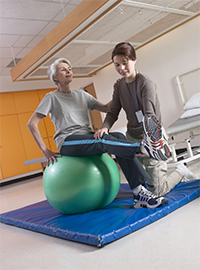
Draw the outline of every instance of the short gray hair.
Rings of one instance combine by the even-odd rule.
[[[58,59],[53,63],[52,63],[48,69],[47,73],[49,78],[49,79],[57,85],[57,82],[52,78],[56,75],[57,67],[58,64],[63,62],[64,63],[68,64],[70,68],[72,67],[70,61],[64,58],[60,58]]]

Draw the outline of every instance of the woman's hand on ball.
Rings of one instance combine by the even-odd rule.
[[[57,157],[61,157],[61,155],[59,153],[53,152],[48,149],[47,149],[43,152],[47,160],[48,164],[49,167],[50,163],[53,164],[55,162],[57,162]]]

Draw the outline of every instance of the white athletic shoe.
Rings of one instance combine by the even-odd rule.
[[[142,142],[142,146],[141,151],[146,154],[147,154],[152,158],[158,160],[162,160],[164,161],[168,159],[171,155],[169,148],[166,142],[162,140],[162,130],[161,125],[154,115],[150,115],[148,114],[144,116],[143,123],[144,135],[144,139]],[[147,151],[144,151],[144,147],[145,149]]]
[[[181,163],[177,165],[176,170],[180,172],[183,176],[182,182],[186,182],[188,181],[197,179],[197,177],[193,174],[194,173],[190,171],[184,164]]]
[[[137,195],[133,193],[134,208],[148,208],[153,209],[158,207],[161,206],[166,203],[166,201],[164,197],[160,197],[156,196],[145,188],[146,187],[142,186],[141,189]]]

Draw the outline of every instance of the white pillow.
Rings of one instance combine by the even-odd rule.
[[[197,108],[200,108],[200,92],[199,92],[195,94],[186,102],[186,103],[184,107],[185,110]]]
[[[182,114],[180,118],[188,118],[193,116],[200,115],[200,108],[194,108],[196,109],[191,109],[186,111]]]

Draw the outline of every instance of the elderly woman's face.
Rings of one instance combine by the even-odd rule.
[[[73,73],[71,67],[66,63],[65,63],[62,62],[57,65],[56,74],[54,77],[54,79],[56,82],[64,84],[65,83],[69,83],[71,82],[73,77]]]

